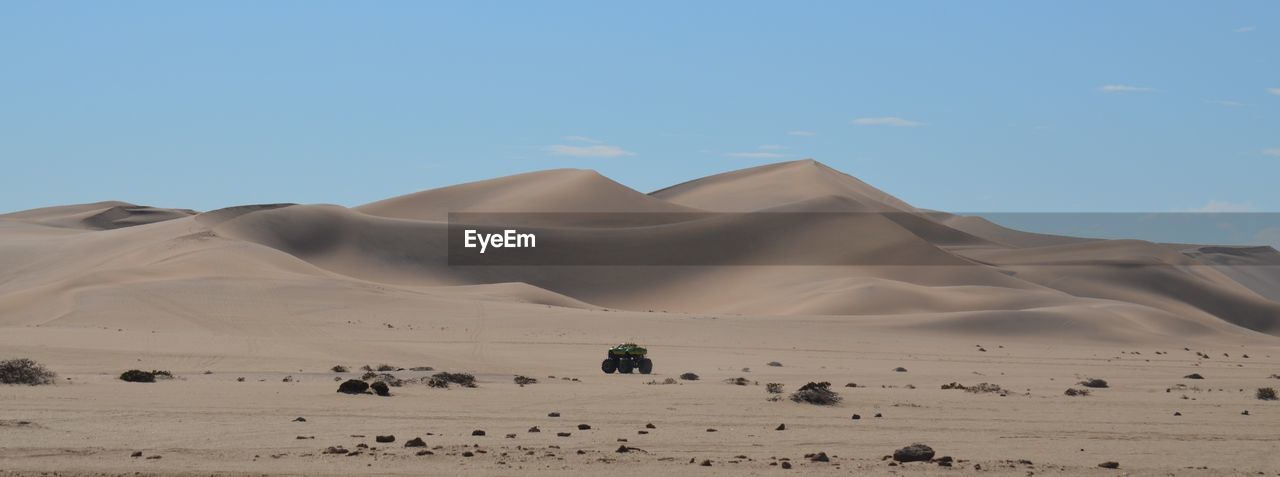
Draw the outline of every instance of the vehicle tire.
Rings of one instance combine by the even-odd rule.
[[[607,374],[613,374],[618,367],[618,360],[607,358],[602,362],[601,367],[602,371]]]
[[[628,374],[632,373],[633,369],[634,363],[631,359],[620,359],[617,366],[618,372],[624,374]]]
[[[650,374],[652,371],[652,367],[653,365],[651,360],[647,358],[644,358],[639,361],[638,367],[640,374]]]

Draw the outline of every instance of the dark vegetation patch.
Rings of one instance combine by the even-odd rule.
[[[812,404],[817,405],[834,405],[839,403],[843,399],[835,392],[830,390],[830,382],[809,382],[791,395],[790,397],[792,401]]]
[[[56,374],[33,360],[22,358],[0,361],[0,384],[39,385],[53,384]]]

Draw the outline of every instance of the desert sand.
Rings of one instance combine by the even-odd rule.
[[[814,160],[760,166],[690,181],[646,194],[585,169],[542,171],[419,192],[358,206],[276,204],[241,206],[205,212],[110,202],[45,208],[0,215],[0,359],[31,358],[59,373],[54,386],[0,386],[0,475],[655,475],[759,475],[782,472],[854,475],[1280,475],[1280,402],[1255,399],[1255,390],[1280,383],[1280,254],[1269,247],[1227,247],[1054,236],[1007,229],[986,220],[921,209]],[[617,215],[617,222],[575,222],[572,214],[530,225],[550,239],[626,235],[696,256],[715,255],[728,263],[692,266],[448,266],[445,233],[450,212],[545,212]],[[644,344],[655,362],[654,374],[603,374],[599,366],[607,347],[626,340]],[[361,365],[384,365],[403,383],[386,396],[337,394],[338,381],[362,378]],[[781,234],[741,212],[836,212]],[[844,399],[831,407],[792,402],[787,396],[808,382],[825,382]],[[898,463],[884,457],[912,443],[925,443],[954,461]],[[423,381],[438,371],[473,373],[478,387],[432,388]],[[172,371],[175,379],[127,384],[118,375],[133,368]],[[941,388],[950,383],[999,385],[998,393]],[[705,212],[709,219],[645,222],[643,217],[688,217]],[[1083,388],[1078,381],[1105,378],[1107,388]],[[729,235],[753,237],[747,245],[726,246]],[[1088,396],[1064,396],[1068,388],[1089,390]],[[538,379],[519,387],[516,375]],[[357,454],[324,453],[332,446]],[[427,447],[404,447],[419,437]]]

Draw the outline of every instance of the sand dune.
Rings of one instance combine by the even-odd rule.
[[[55,227],[75,228],[95,230],[106,230],[141,225],[175,219],[193,215],[198,212],[187,209],[173,209],[142,206],[116,201],[107,201],[95,203],[42,208],[0,215],[0,220],[11,220]]]
[[[0,308],[19,323],[73,315],[89,301],[97,303],[113,294],[136,297],[139,284],[240,280],[314,284],[338,299],[371,286],[439,296],[573,307],[708,313],[871,316],[937,314],[942,322],[986,320],[982,316],[1034,322],[1047,311],[1095,324],[1074,331],[1106,334],[1100,315],[1117,327],[1144,327],[1156,333],[1280,333],[1276,279],[1259,261],[1275,259],[1264,252],[1204,248],[1194,253],[1139,241],[1075,239],[1014,231],[977,218],[918,210],[884,192],[814,161],[798,161],[741,170],[692,181],[645,195],[588,170],[558,170],[530,173],[410,194],[358,207],[278,204],[234,207],[191,216],[187,210],[147,208],[112,202],[32,210],[0,216],[5,238],[0,253]],[[551,213],[551,219],[523,227],[543,240],[534,262],[503,262],[482,266],[449,266],[447,221],[449,212]],[[101,231],[50,235],[47,228],[70,228]],[[216,287],[233,297],[234,288]]]
[[[590,170],[558,169],[523,174],[423,191],[359,206],[355,210],[371,215],[393,218],[438,221],[444,221],[451,212],[691,212],[691,209],[649,197]]]
[[[704,210],[736,212],[754,211],[826,196],[838,196],[848,198],[859,206],[859,210],[873,212],[892,212],[915,211],[910,205],[849,175],[840,172],[814,160],[807,159],[762,166],[719,174],[686,182],[652,192],[651,196],[673,203]]]

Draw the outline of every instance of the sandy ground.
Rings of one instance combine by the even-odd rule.
[[[332,475],[562,475],[568,473],[734,475],[788,472],[775,464],[789,458],[795,472],[834,474],[982,475],[1243,475],[1280,473],[1279,403],[1254,400],[1253,390],[1280,382],[1266,377],[1280,370],[1280,347],[1265,340],[1250,343],[1172,342],[1157,346],[1094,345],[1046,340],[959,339],[938,334],[904,333],[889,326],[898,317],[748,317],[590,311],[500,303],[469,317],[427,316],[408,322],[299,323],[314,332],[290,337],[285,326],[250,335],[23,327],[4,329],[0,344],[5,353],[32,357],[61,372],[57,386],[0,386],[0,475]],[[393,389],[393,397],[339,395],[333,365],[381,364],[477,373],[478,388],[435,389],[416,383]],[[635,336],[649,347],[657,366],[654,375],[605,375],[597,369],[606,345],[619,334]],[[769,399],[764,383],[781,382],[789,393],[808,381],[832,381],[845,401],[831,408]],[[952,469],[922,462],[892,466],[881,457],[917,441],[958,460]],[[171,369],[178,379],[150,384],[125,383],[114,378],[124,368]],[[1084,377],[1104,377],[1111,385],[1086,397],[1064,397],[1063,391]],[[939,389],[949,382],[999,384],[1008,396]],[[329,445],[354,450],[362,443],[371,447],[352,457],[321,454]],[[435,455],[419,456],[403,442],[421,436]],[[648,383],[694,371],[702,379],[670,385]],[[539,383],[520,387],[511,382],[515,373],[539,378]],[[832,456],[830,462],[811,462],[803,456],[820,451]],[[376,444],[375,435],[395,435],[394,444]],[[738,376],[752,381],[746,387],[723,382]],[[1120,462],[1118,471],[1095,467],[1103,461]],[[393,372],[404,379],[431,373]],[[1205,380],[1181,379],[1194,371]],[[616,453],[621,444],[639,450]]]

